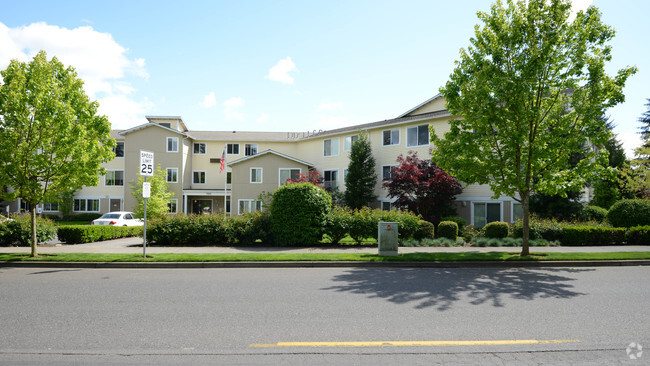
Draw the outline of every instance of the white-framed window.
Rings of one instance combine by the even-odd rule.
[[[245,156],[252,156],[257,154],[258,152],[258,144],[256,143],[249,143],[245,144]]]
[[[279,171],[279,186],[283,185],[284,184],[290,179],[294,179],[301,173],[301,169],[289,168],[280,168]]]
[[[166,168],[166,181],[169,183],[177,183],[178,181],[178,168]]]
[[[193,146],[193,154],[196,155],[205,155],[206,153],[206,144],[204,143],[194,143]]]
[[[263,170],[262,168],[250,168],[250,183],[261,183],[263,182],[262,178]]]
[[[324,170],[323,172],[324,184],[325,188],[330,189],[334,189],[338,187],[338,169],[333,169],[335,170]]]
[[[472,206],[472,211],[473,225],[477,228],[482,228],[488,223],[496,221],[502,221],[502,208],[500,202],[474,202]]]
[[[80,198],[78,199],[74,199],[73,204],[73,212],[100,212],[100,204],[99,199],[86,199]]]
[[[122,170],[108,170],[105,176],[105,186],[123,186],[124,184],[124,171]]]
[[[357,135],[350,135],[352,136],[348,136],[344,137],[344,151],[351,151],[351,147],[353,143],[359,139],[359,136]]]
[[[424,124],[426,125],[421,125],[407,128],[407,147],[428,145],[430,141],[429,138],[429,128],[428,124]]]
[[[43,211],[46,212],[55,212],[59,211],[59,203],[57,202],[45,202],[47,203],[43,203]]]
[[[390,130],[386,130],[382,131],[382,137],[383,135],[382,142],[383,146],[399,145],[400,143],[400,129],[392,129]]]
[[[166,152],[178,152],[179,150],[179,146],[178,148],[179,141],[178,137],[167,137]]]
[[[388,201],[382,201],[381,204],[381,210],[386,211],[391,211],[393,208],[392,202]]]
[[[323,145],[323,152],[324,156],[338,156],[339,154],[339,141],[338,137],[333,139],[328,139],[324,140]]]
[[[518,219],[524,218],[523,217],[523,206],[522,204],[515,201],[511,201],[512,203],[511,210],[512,214],[511,217],[511,221],[514,222]]]
[[[239,153],[239,144],[229,143],[226,147],[226,153],[229,155],[238,155]]]
[[[250,199],[242,199],[238,200],[238,214],[241,215],[245,213],[260,211],[262,210],[262,202],[258,200]]]
[[[232,172],[227,172],[226,175],[227,176],[226,179],[226,184],[232,184]]]
[[[206,172],[204,171],[193,171],[193,184],[205,184],[206,182]]]
[[[394,169],[398,166],[396,165],[383,165],[382,168],[382,180],[384,181],[393,179],[394,175]]]
[[[169,203],[168,204],[168,212],[171,214],[175,214],[177,213],[178,199],[170,199]]]
[[[115,157],[124,157],[125,149],[124,151],[125,143],[122,141],[117,141],[116,144],[115,148],[113,150],[114,154],[115,152]]]

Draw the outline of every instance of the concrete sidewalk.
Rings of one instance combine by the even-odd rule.
[[[376,246],[361,247],[352,245],[348,248],[334,247],[260,247],[172,247],[147,246],[147,254],[174,253],[369,253],[376,254],[378,250]],[[142,247],[143,239],[139,237],[133,237],[85,244],[67,245],[56,242],[39,246],[37,251],[41,254],[62,253],[114,253],[118,254],[125,253],[142,253]],[[588,246],[578,247],[565,246],[561,247],[530,247],[531,252],[620,252],[650,251],[650,246]],[[521,247],[399,247],[399,253],[432,252],[478,253],[483,252],[519,252]],[[0,253],[29,253],[32,249],[28,247],[0,247]]]

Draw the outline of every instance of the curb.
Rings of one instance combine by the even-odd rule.
[[[555,267],[585,267],[650,266],[650,260],[590,260],[588,261],[444,261],[410,262],[370,262],[348,261],[261,261],[219,262],[64,262],[42,261],[27,261],[23,262],[11,261],[0,262],[0,268],[85,268],[108,269],[183,269],[206,268],[339,268],[344,267],[367,268],[379,268],[383,267],[394,268],[532,268]]]

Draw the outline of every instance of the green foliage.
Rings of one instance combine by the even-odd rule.
[[[636,226],[628,229],[627,234],[627,244],[632,245],[650,245],[650,226]]]
[[[332,205],[331,197],[325,190],[310,183],[293,183],[283,185],[274,192],[270,210],[271,216],[271,229],[276,245],[310,245],[318,242],[322,239],[327,217]]]
[[[366,132],[361,131],[358,136],[358,140],[352,143],[349,159],[348,172],[345,178],[345,184],[344,201],[347,206],[353,209],[359,209],[367,205],[372,201],[376,199],[374,192],[377,181],[377,176],[375,166],[375,159],[372,154],[371,145]]]
[[[148,177],[147,181],[151,184],[150,192],[150,196],[147,200],[147,220],[168,215],[170,199],[174,197],[174,193],[168,190],[168,184],[166,178],[166,173],[159,164],[154,172],[153,177]],[[130,187],[131,193],[138,203],[134,210],[135,217],[144,218],[144,199],[142,196],[142,187],[146,177],[140,176],[136,181],[131,181]]]
[[[17,215],[12,217],[13,221],[6,221],[0,222],[0,246],[10,246],[14,245],[19,246],[30,246],[32,237],[31,224],[32,224],[30,215]],[[44,243],[55,238],[56,232],[56,226],[52,220],[36,217],[36,237],[38,243]]]
[[[483,238],[478,238],[472,242],[473,246],[484,247],[517,247],[522,245],[522,238],[512,238],[508,237],[504,238],[493,238],[481,237]],[[549,242],[543,239],[535,239],[530,241],[530,246],[549,246]]]
[[[67,190],[62,192],[59,198],[59,210],[63,217],[68,216],[72,213],[73,206],[75,190]]]
[[[67,191],[80,189],[84,186],[97,186],[99,176],[106,171],[100,166],[114,157],[112,150],[116,143],[110,135],[111,125],[106,117],[97,115],[98,103],[90,101],[83,89],[83,82],[72,67],[65,68],[55,57],[48,61],[46,53],[41,51],[28,63],[12,60],[6,69],[0,72],[3,82],[0,86],[0,145],[0,187],[9,186],[14,190],[0,190],[0,199],[11,201],[19,198],[33,206],[42,202],[54,202]],[[37,234],[32,234],[32,256],[36,256]]]
[[[327,216],[324,232],[330,239],[332,244],[336,244],[348,234],[353,212],[349,207],[343,206],[334,206],[331,211]]]
[[[571,224],[564,222],[559,222],[554,219],[540,219],[533,216],[530,220],[530,239],[544,239],[550,241],[556,241],[561,239],[562,235],[561,228]],[[523,234],[523,223],[521,219],[519,219],[512,225],[512,233],[514,238],[522,238]]]
[[[607,155],[605,150],[583,150],[590,143],[602,147],[612,134],[600,118],[606,110],[624,100],[623,89],[628,77],[637,72],[635,67],[623,68],[613,77],[606,75],[605,66],[612,59],[610,42],[615,32],[601,21],[598,9],[592,6],[569,22],[571,4],[569,0],[535,0],[515,2],[508,0],[505,7],[501,1],[493,5],[490,11],[477,13],[482,24],[478,25],[467,49],[463,49],[448,82],[440,90],[450,113],[461,118],[451,120],[449,130],[442,138],[433,133],[432,140],[437,148],[433,153],[433,160],[464,183],[488,184],[496,196],[521,196],[525,219],[529,217],[528,200],[532,193],[537,192],[553,195],[580,190],[597,176],[613,177],[613,170],[604,167]],[[573,165],[569,160],[574,152],[584,152],[583,158]],[[521,254],[528,255],[528,242],[524,241]]]
[[[594,206],[589,205],[585,207],[581,215],[584,220],[589,221],[594,221],[601,222],[606,220],[608,212],[608,210],[602,207]]]
[[[626,236],[626,229],[624,228],[601,227],[585,226],[566,226],[561,229],[562,234],[561,241],[563,245],[570,246],[584,246],[599,245],[622,244],[625,242]]]
[[[377,238],[379,218],[375,213],[375,212],[368,207],[364,207],[354,211],[349,224],[348,234],[354,239],[357,244],[361,244],[365,238]]]
[[[450,221],[441,221],[438,226],[437,230],[437,234],[439,238],[447,238],[452,240],[456,240],[458,235],[458,226],[456,222]]]
[[[451,221],[456,222],[456,223],[458,226],[459,233],[462,232],[467,222],[466,220],[460,217],[454,216],[446,216],[448,217],[443,217],[442,216],[441,221]]]
[[[67,215],[62,216],[61,221],[76,221],[89,223],[94,220],[102,216],[102,214],[94,213],[81,213],[77,214]]]
[[[230,222],[230,218],[222,215],[165,215],[154,218],[147,224],[147,240],[160,245],[193,246],[220,245],[227,243],[234,243],[234,239]]]
[[[477,229],[472,225],[466,225],[468,226],[464,226],[462,231],[460,235],[464,238],[465,241],[470,242],[476,237],[479,237],[481,234],[481,230]]]
[[[71,225],[60,227],[56,230],[59,241],[69,244],[77,244],[108,240],[126,237],[141,236],[143,235],[143,226],[121,226],[99,225]]]
[[[418,220],[418,228],[412,237],[417,240],[430,239],[435,239],[435,226],[434,224],[424,220]]]
[[[607,218],[614,227],[626,227],[650,225],[650,200],[644,200],[636,199],[634,200],[623,200],[619,201],[612,206],[607,214]]]
[[[236,243],[240,245],[247,245],[256,244],[258,240],[263,244],[268,245],[274,244],[271,228],[271,221],[270,214],[266,211],[261,212],[245,213],[244,215],[231,217],[229,218],[232,229],[232,237],[234,241],[232,244]]]
[[[486,225],[482,228],[485,237],[490,238],[504,238],[508,236],[509,230],[509,224],[505,222],[495,221],[496,222],[491,222]]]

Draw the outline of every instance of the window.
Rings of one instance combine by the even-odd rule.
[[[512,220],[510,221],[514,222],[518,219],[524,218],[523,217],[523,207],[521,203],[512,202]]]
[[[429,132],[428,125],[421,125],[419,126],[407,128],[407,146],[421,146],[429,144]]]
[[[284,185],[287,181],[287,180],[296,178],[301,172],[301,170],[299,169],[285,169],[281,168],[280,170],[279,168],[279,185]]]
[[[115,148],[113,150],[114,154],[115,152],[116,157],[124,157],[124,142],[122,141],[118,141],[116,144]]]
[[[205,155],[206,153],[206,144],[204,143],[194,143],[193,146],[193,154],[198,155]]]
[[[178,152],[178,138],[176,137],[167,137],[167,142],[166,151],[169,152]]]
[[[227,154],[232,155],[238,155],[239,153],[239,144],[227,144],[226,150]]]
[[[501,220],[501,203],[474,203],[473,207],[474,209],[473,220],[474,218],[474,226],[477,228],[481,228],[488,223]]]
[[[193,184],[205,184],[206,182],[206,172],[204,171],[193,171]]]
[[[250,168],[250,183],[262,183],[262,175],[263,169],[261,168]]]
[[[400,130],[398,129],[394,129],[390,130],[387,130],[383,131],[383,145],[385,146],[394,145],[398,145],[400,142]]]
[[[178,181],[178,168],[167,168],[166,171],[166,181],[169,183],[177,183]]]
[[[48,202],[47,203],[43,203],[43,211],[50,212],[54,212],[59,210],[58,206],[60,205],[56,202],[52,203]]]
[[[338,187],[338,170],[324,170],[323,174],[324,176],[324,185],[326,189],[331,190],[332,190]]]
[[[170,214],[176,214],[177,212],[178,199],[170,199],[170,201],[168,204],[168,210]]]
[[[122,170],[117,170],[111,171],[109,170],[105,176],[105,186],[123,186],[124,180],[124,171]]]
[[[158,124],[164,127],[171,128],[171,123],[160,123]]]
[[[388,211],[392,210],[392,203],[387,201],[382,201],[381,204],[381,210],[386,211]]]
[[[245,213],[255,212],[257,211],[261,211],[262,207],[262,202],[257,200],[249,199],[251,200],[239,200],[239,209],[238,214],[241,215]]]
[[[358,135],[355,135],[351,136],[346,136],[344,139],[344,151],[351,151],[351,147],[353,143],[359,139],[359,137]]]
[[[252,156],[257,154],[258,150],[258,144],[254,143],[252,144],[245,144],[245,156]]]
[[[394,165],[385,165],[383,166],[382,167],[382,180],[392,180],[394,177],[395,173],[394,169],[398,166]]]
[[[232,182],[232,172],[227,172],[226,184],[231,184]]]
[[[73,211],[78,212],[99,212],[99,199],[74,199],[73,207]]]
[[[328,140],[324,140],[324,156],[337,156],[339,153],[339,139],[326,139]]]
[[[348,173],[348,169],[346,168],[344,168],[343,175],[343,182],[346,182],[347,177]]]

